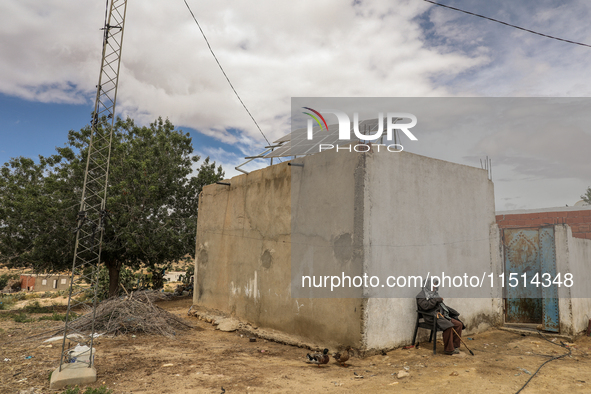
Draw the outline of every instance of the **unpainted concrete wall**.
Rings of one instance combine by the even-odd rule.
[[[213,185],[205,187],[200,198],[197,239],[194,304],[222,311],[259,326],[298,336],[319,344],[352,346],[364,350],[390,348],[410,342],[416,317],[414,294],[406,298],[351,298],[372,294],[368,289],[355,290],[350,298],[291,298],[291,280],[301,280],[302,275],[335,274],[337,269],[362,274],[375,267],[384,272],[390,272],[418,261],[435,261],[445,268],[469,265],[480,271],[500,271],[498,231],[495,226],[493,188],[486,175],[486,171],[406,153],[362,154],[337,152],[333,150],[295,160],[304,167],[289,166],[284,163],[230,179],[231,186]],[[462,317],[473,331],[498,323],[501,317],[498,300],[485,298],[478,300],[446,300],[462,312]],[[388,249],[393,245],[403,246],[393,253]]]
[[[292,171],[301,171],[301,167],[291,167],[284,163],[230,179],[231,186],[213,185],[205,187],[200,197],[197,239],[194,304],[228,313],[261,327],[273,329],[328,346],[342,344],[359,347],[361,335],[361,299],[300,299],[291,297],[291,253],[293,246],[291,236],[291,181]],[[317,178],[309,178],[303,190]],[[321,214],[321,210],[308,213],[313,216]],[[317,201],[321,207],[329,201]]]
[[[35,277],[35,283],[34,290],[38,292],[41,291],[50,291],[69,290],[69,282],[70,276],[40,276]],[[57,280],[57,287],[54,288],[54,281]],[[65,279],[65,283],[61,283],[64,281]],[[43,281],[46,281],[44,285]]]

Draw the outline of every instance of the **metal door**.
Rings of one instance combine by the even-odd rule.
[[[539,228],[539,242],[540,250],[541,272],[549,274],[552,281],[556,276],[556,267],[555,248],[554,231],[553,227]],[[544,330],[554,332],[559,332],[559,317],[558,296],[557,287],[554,283],[547,287],[542,286],[543,308],[543,326]]]
[[[544,330],[558,332],[558,308],[557,289],[554,284],[548,287],[542,286],[542,274],[547,273],[554,279],[556,271],[553,227],[536,229],[504,229],[503,237],[505,264],[505,296],[506,300],[505,319],[506,323],[527,323],[542,324]],[[519,282],[517,286],[511,288],[510,283],[515,283],[515,279]],[[537,279],[538,284],[531,283]]]

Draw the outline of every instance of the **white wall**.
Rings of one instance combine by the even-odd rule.
[[[397,154],[375,152],[367,157],[365,188],[365,260],[364,271],[369,275],[407,275],[414,275],[464,273],[479,275],[500,272],[502,261],[499,254],[498,230],[495,225],[494,192],[492,183],[484,170],[403,152]],[[414,298],[420,289],[409,288],[396,294],[397,298],[370,298],[366,306],[365,340],[367,349],[390,347],[411,343],[416,315],[416,303]],[[489,285],[477,291],[469,288],[457,289],[440,288],[440,295],[446,299],[446,303],[459,311],[463,320],[471,332],[479,331],[500,323],[499,301],[493,298]],[[388,295],[391,289],[367,289],[367,295]]]
[[[556,272],[560,273],[563,279],[565,273],[572,273],[575,285],[570,288],[563,286],[558,287],[559,305],[560,332],[566,335],[575,335],[586,329],[591,315],[591,241],[572,237],[572,233],[569,225],[555,225],[556,267]]]
[[[569,231],[569,239],[568,237],[571,267],[571,271],[577,287],[573,293],[572,304],[573,328],[574,333],[578,333],[586,329],[591,318],[591,240],[574,238]]]

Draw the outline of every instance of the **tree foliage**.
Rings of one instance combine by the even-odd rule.
[[[585,194],[581,196],[581,197],[586,203],[591,205],[591,187],[588,187]]]
[[[120,269],[125,266],[135,269],[142,267],[153,267],[194,255],[198,197],[204,185],[223,179],[224,173],[221,166],[217,167],[206,158],[198,170],[194,169],[200,158],[192,154],[193,150],[190,135],[174,129],[173,123],[160,118],[148,126],[139,127],[129,118],[125,120],[118,119],[113,134],[106,207],[110,214],[103,239],[101,259],[109,270],[111,296],[117,290]],[[74,249],[76,220],[79,208],[91,128],[87,126],[79,131],[69,131],[67,145],[56,149],[57,153],[49,157],[40,157],[38,162],[28,158],[14,158],[0,168],[0,264],[12,267],[31,267],[40,272],[52,272],[71,269]],[[105,118],[99,127],[107,127]]]

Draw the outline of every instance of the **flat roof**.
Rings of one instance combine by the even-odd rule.
[[[496,211],[494,215],[524,214],[532,213],[553,212],[559,212],[582,211],[586,211],[591,210],[591,205],[584,206],[562,207],[547,208],[535,209],[524,209],[504,211]]]

